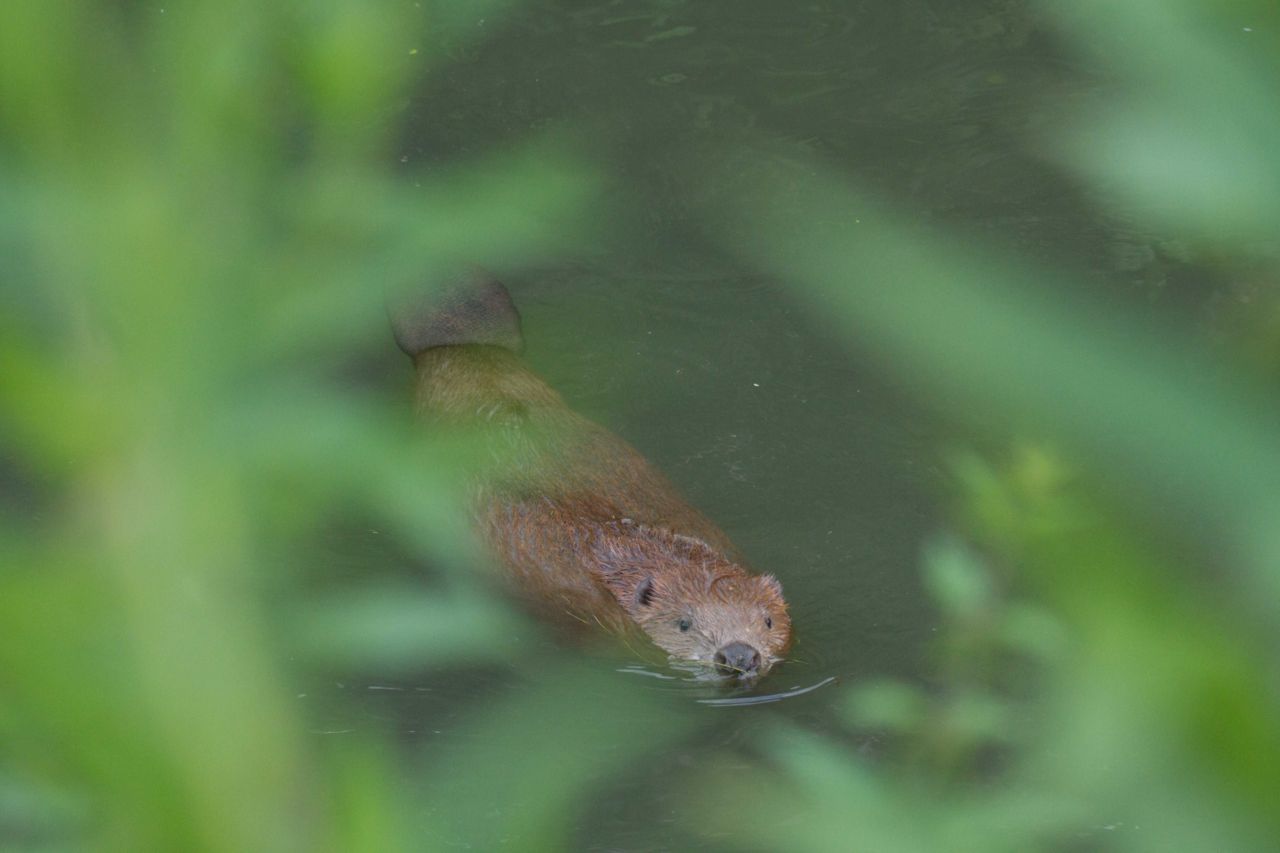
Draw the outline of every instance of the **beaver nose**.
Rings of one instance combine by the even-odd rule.
[[[760,656],[757,650],[748,644],[735,641],[724,646],[714,654],[714,663],[719,671],[726,674],[737,673],[743,675],[751,675],[757,673],[760,662]]]

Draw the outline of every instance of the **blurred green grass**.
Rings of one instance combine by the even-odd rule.
[[[572,233],[594,179],[544,140],[486,162],[409,183],[391,173],[388,147],[407,80],[464,36],[488,4],[174,4],[167,6],[18,3],[0,10],[0,184],[4,244],[14,251],[0,291],[0,412],[6,454],[33,488],[25,516],[0,528],[4,759],[14,796],[0,810],[0,839],[6,847],[87,841],[111,849],[345,849],[338,839],[369,841],[390,830],[360,810],[369,796],[360,778],[391,784],[386,745],[374,744],[338,762],[314,748],[288,690],[301,667],[425,667],[504,658],[506,633],[520,622],[459,569],[475,561],[452,495],[460,447],[418,443],[391,401],[341,388],[320,354],[386,345],[383,290],[475,257],[530,259]],[[369,583],[308,602],[307,563],[330,519],[354,513],[376,518],[440,571],[428,596]],[[49,805],[70,796],[72,820]]]
[[[581,797],[685,732],[682,719],[640,694],[569,667],[540,673],[540,686],[487,710],[446,747],[415,747],[409,771],[389,731],[329,746],[312,737],[291,688],[306,675],[367,666],[386,673],[500,662],[539,631],[490,597],[468,570],[477,559],[453,500],[465,447],[413,435],[391,399],[334,381],[332,354],[386,347],[381,293],[478,257],[504,267],[556,255],[588,234],[599,178],[565,139],[530,139],[525,147],[407,181],[387,165],[407,85],[439,68],[503,3],[120,4],[13,2],[0,7],[0,444],[27,490],[0,530],[0,841],[11,849],[419,849],[455,842],[554,850],[572,839]],[[1015,448],[1004,459],[958,453],[953,470],[956,537],[925,550],[922,569],[947,621],[936,655],[938,690],[883,683],[856,687],[838,702],[849,732],[882,731],[905,760],[883,768],[795,725],[766,726],[753,775],[729,760],[690,781],[688,826],[743,849],[1003,849],[1266,850],[1280,831],[1280,699],[1276,696],[1280,465],[1275,446],[1276,402],[1260,365],[1185,352],[1180,341],[1084,299],[1070,277],[985,248],[969,236],[918,229],[817,161],[765,155],[731,177],[711,164],[698,177],[705,226],[731,253],[786,282],[861,345],[883,354],[926,399]],[[1124,84],[1082,107],[1044,147],[1103,196],[1225,266],[1249,262],[1274,286],[1280,189],[1277,13],[1270,4],[1181,2],[1046,6],[1062,37]],[[325,529],[348,516],[373,519],[434,570],[424,587],[382,579],[331,588],[315,582]],[[1268,288],[1258,315],[1278,307]]]
[[[716,830],[778,849],[1001,849],[1264,850],[1275,844],[1280,783],[1280,698],[1276,691],[1277,507],[1280,503],[1276,399],[1258,365],[1227,360],[1091,299],[1061,272],[1036,268],[963,236],[915,227],[817,161],[778,165],[763,157],[742,194],[711,190],[708,216],[725,244],[797,287],[824,317],[839,316],[845,327],[952,417],[1012,446],[1029,433],[1059,450],[1016,454],[999,466],[966,453],[955,469],[956,520],[1004,567],[1002,583],[1032,600],[1014,607],[991,600],[993,568],[967,568],[947,551],[926,553],[926,572],[952,628],[942,642],[942,694],[933,698],[905,685],[871,685],[855,692],[851,726],[893,731],[914,758],[908,778],[885,778],[807,734],[787,733],[764,750],[784,774],[761,788],[719,778],[751,816],[782,804],[788,818],[717,822]],[[1068,39],[1109,67],[1120,85],[1066,120],[1044,147],[1090,181],[1100,196],[1190,242],[1203,257],[1264,270],[1260,312],[1275,310],[1276,202],[1280,181],[1274,81],[1280,62],[1270,5],[1186,3],[1046,5]],[[1036,661],[1042,687],[1028,696],[999,683],[1012,637],[1026,650],[1057,651]],[[975,635],[971,618],[986,608],[986,627]]]

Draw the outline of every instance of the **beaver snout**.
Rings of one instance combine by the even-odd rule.
[[[745,643],[735,641],[726,645],[716,652],[713,659],[717,669],[724,674],[737,674],[741,677],[754,676],[758,673],[761,658],[759,652],[751,646]]]

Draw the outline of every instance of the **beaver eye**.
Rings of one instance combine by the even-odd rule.
[[[681,632],[686,632],[690,629],[692,622],[687,618],[683,618],[678,621],[678,627]]]
[[[767,629],[771,629],[773,624],[770,616],[766,616],[764,621]]]

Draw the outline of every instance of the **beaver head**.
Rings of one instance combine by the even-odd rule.
[[[607,536],[603,566],[605,583],[637,625],[660,647],[676,659],[702,663],[729,677],[747,682],[766,674],[787,650],[791,639],[791,624],[780,583],[771,575],[754,576],[698,540],[657,531],[632,529],[636,533],[622,541]]]
[[[624,608],[657,645],[676,658],[709,664],[722,674],[746,681],[764,675],[785,652],[790,642],[790,620],[779,582],[771,576],[751,576],[734,564],[725,563],[718,566],[688,570],[654,572],[637,583]]]

